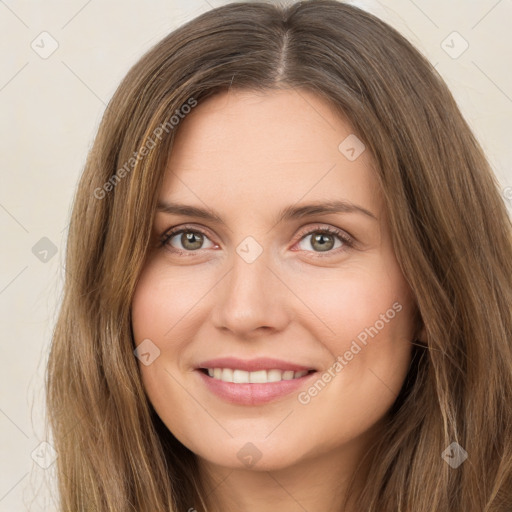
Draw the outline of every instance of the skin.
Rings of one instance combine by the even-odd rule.
[[[199,458],[200,478],[211,491],[206,500],[209,510],[258,512],[276,509],[285,512],[301,510],[348,511],[356,508],[342,506],[348,483],[362,457],[380,435],[382,423],[401,388],[408,370],[415,331],[413,320],[415,306],[411,291],[401,272],[392,247],[389,227],[368,150],[351,162],[337,147],[354,130],[324,100],[305,90],[284,90],[261,92],[231,90],[210,98],[196,107],[181,124],[159,195],[159,200],[215,209],[224,221],[218,224],[200,218],[157,212],[154,223],[153,244],[140,277],[132,305],[133,331],[136,345],[149,338],[160,351],[160,356],[147,366],[139,362],[144,387],[153,406],[170,431]],[[253,406],[228,403],[209,392],[195,369],[200,361],[228,355],[246,359],[268,356],[317,368],[319,373],[303,391],[332,366],[337,356],[343,356],[360,333],[373,325],[397,302],[402,308],[361,349],[308,404],[300,403],[296,391],[269,404]],[[369,210],[376,218],[356,212],[321,214],[275,223],[274,219],[285,206],[342,199]],[[172,237],[172,245],[159,246],[158,240],[169,228],[192,224],[189,229],[203,229],[207,237],[189,245],[180,235]],[[327,234],[330,251],[321,251],[313,239],[319,228],[337,228],[354,238],[352,247]],[[248,264],[235,250],[250,235],[264,250],[254,262]],[[236,454],[250,441],[262,455],[255,465],[248,467]],[[363,484],[368,464],[364,461],[355,480],[355,490]],[[172,250],[188,250],[187,256]]]

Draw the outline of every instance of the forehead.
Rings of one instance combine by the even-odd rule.
[[[347,157],[345,140],[353,146],[358,143],[350,123],[337,114],[328,102],[307,90],[242,91],[233,89],[209,98],[194,109],[180,124],[167,167],[159,199],[203,203],[214,208],[220,204],[239,212],[241,207],[253,211],[265,209],[274,204],[278,207],[299,201],[330,200],[342,198],[364,204],[374,211],[380,210],[380,197],[372,167],[373,163],[368,151],[364,151],[355,159]],[[361,146],[356,146],[356,152],[361,151]]]

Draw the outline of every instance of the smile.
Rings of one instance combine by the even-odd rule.
[[[298,363],[267,357],[262,357],[250,360],[235,358],[230,356],[203,361],[195,365],[196,375],[198,375],[203,386],[211,393],[224,401],[239,405],[252,406],[262,405],[277,400],[285,398],[304,386],[313,378],[312,374],[317,373],[317,369]]]

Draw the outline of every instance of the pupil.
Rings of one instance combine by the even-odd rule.
[[[189,232],[187,233],[183,233],[182,238],[182,245],[187,248],[186,244],[191,243],[192,247],[189,246],[190,249],[196,249],[200,248],[202,241],[202,235],[198,233]],[[197,236],[197,238],[194,243],[194,239],[196,238]]]
[[[322,233],[315,235],[313,238],[313,244],[316,243],[320,243],[319,247],[318,247],[320,251],[326,251],[332,249],[333,245],[333,237],[330,235],[323,233]],[[331,240],[326,242],[324,237],[326,237],[330,239]]]

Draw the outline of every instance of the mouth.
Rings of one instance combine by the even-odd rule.
[[[206,389],[223,400],[237,405],[262,405],[279,399],[283,399],[307,384],[312,377],[319,370],[301,364],[297,364],[272,358],[261,358],[250,360],[244,360],[231,357],[202,361],[195,369]]]

